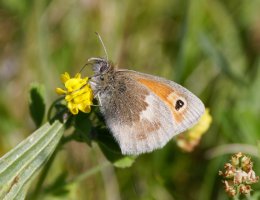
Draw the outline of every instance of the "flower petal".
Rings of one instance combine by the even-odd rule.
[[[81,79],[81,74],[79,73],[78,72],[75,76],[76,79]]]
[[[70,76],[66,71],[65,73],[61,75],[61,80],[63,83],[67,82],[70,78]]]
[[[87,113],[91,111],[91,106],[93,103],[93,92],[90,86],[90,84],[88,84],[88,77],[82,78],[80,73],[77,73],[72,79],[70,76],[66,71],[65,73],[61,75],[61,79],[66,89],[56,88],[56,92],[59,94],[66,94],[65,99],[67,103],[67,106],[71,113],[75,115],[78,114],[79,110]]]
[[[73,102],[69,102],[68,105],[68,107],[71,113],[74,115],[78,114],[78,109],[77,105],[72,103]]]
[[[67,92],[64,90],[60,88],[56,88],[55,91],[57,94],[62,95],[66,94]]]

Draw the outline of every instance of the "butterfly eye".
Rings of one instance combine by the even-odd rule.
[[[184,101],[183,101],[179,99],[178,99],[175,104],[175,109],[178,111],[180,109],[184,106]]]
[[[100,80],[103,81],[104,81],[104,75],[100,75]]]
[[[106,65],[102,65],[100,68],[100,72],[104,72],[106,69]]]

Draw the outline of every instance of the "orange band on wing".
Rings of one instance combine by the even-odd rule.
[[[175,97],[179,95],[170,87],[162,83],[151,80],[139,78],[137,81],[149,88],[152,92],[158,96],[162,101],[166,103],[166,104],[171,110],[175,119],[177,122],[181,122],[183,119],[183,115],[175,111],[175,105],[173,105],[176,99],[177,98]]]

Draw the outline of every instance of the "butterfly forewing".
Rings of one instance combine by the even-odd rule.
[[[118,142],[121,148],[123,154],[140,154],[146,152],[150,152],[163,146],[175,135],[186,130],[194,125],[199,119],[204,112],[204,105],[196,96],[183,87],[171,81],[159,77],[128,70],[120,70],[115,73],[115,82],[121,81],[122,85],[124,85],[124,91],[120,96],[120,92],[114,92],[108,103],[112,105],[114,104],[114,110],[108,109],[103,111],[107,124]],[[120,90],[120,86],[116,83],[115,91]]]

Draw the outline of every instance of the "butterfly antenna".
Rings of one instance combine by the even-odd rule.
[[[100,33],[95,32],[95,33],[98,37],[98,38],[100,41],[104,50],[106,57],[107,62],[108,60],[108,56],[106,48],[102,39],[100,35],[98,34]]]
[[[90,64],[91,63],[86,63],[81,69],[79,72],[80,73],[84,70],[86,66]]]

